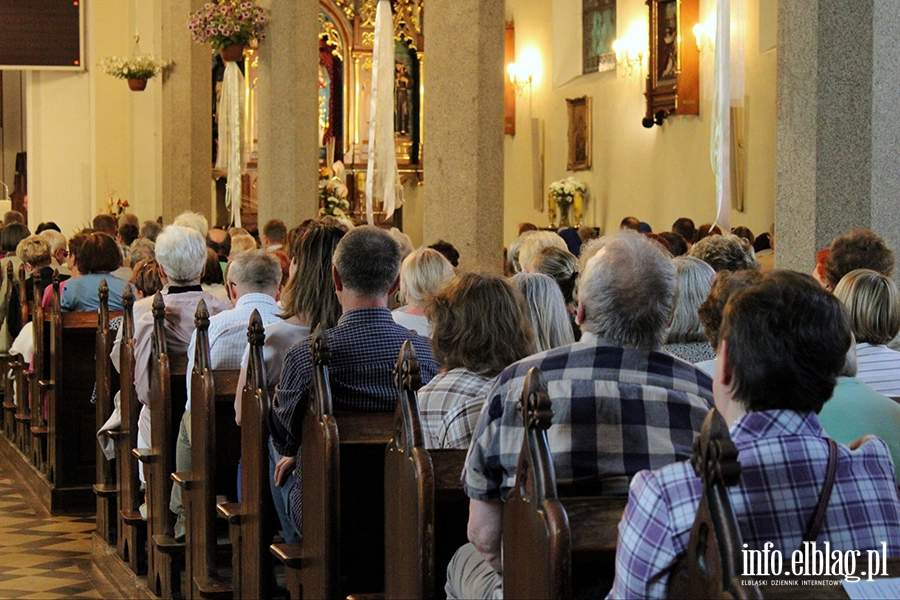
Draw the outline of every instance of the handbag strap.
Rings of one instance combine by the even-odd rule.
[[[826,478],[819,496],[818,502],[814,513],[808,525],[803,537],[804,542],[814,542],[817,538],[822,525],[824,521],[826,512],[831,496],[837,473],[838,459],[838,446],[834,439],[828,439],[829,448],[828,461],[826,471]]]

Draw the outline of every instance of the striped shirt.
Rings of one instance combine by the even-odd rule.
[[[468,449],[481,409],[496,378],[480,375],[461,367],[440,373],[418,391],[418,401],[425,444],[427,449]]]
[[[858,343],[857,348],[857,354],[858,368],[856,377],[874,390],[883,394],[894,397],[900,396],[900,352],[892,350],[885,345],[872,345],[868,343]]]
[[[784,557],[787,572],[788,559],[795,550],[801,549],[802,536],[818,502],[828,462],[828,442],[815,413],[773,410],[742,415],[731,427],[731,437],[738,450],[742,471],[739,483],[727,490],[744,542],[752,550],[762,549],[769,541]],[[609,598],[665,598],[670,572],[679,556],[685,554],[702,492],[702,483],[688,461],[637,474],[632,481],[628,504],[619,527],[615,582]],[[887,542],[887,557],[900,556],[900,504],[891,456],[883,440],[875,438],[854,451],[840,445],[837,476],[822,528],[817,539],[820,549],[826,540],[834,551],[881,549],[881,542]]]
[[[528,369],[538,367],[548,388],[554,414],[548,437],[558,483],[588,483],[614,478],[624,494],[627,488],[624,479],[644,469],[656,468],[690,457],[694,434],[700,431],[703,419],[713,405],[710,377],[689,364],[663,352],[638,350],[602,345],[593,335],[585,333],[581,342],[540,353],[513,364],[501,373],[479,418],[463,475],[464,488],[470,498],[480,500],[504,499],[513,485],[523,438],[522,416],[518,406]]]

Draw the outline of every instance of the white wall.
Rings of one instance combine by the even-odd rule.
[[[519,222],[529,221],[541,226],[549,225],[546,212],[533,209],[532,170],[540,166],[532,164],[531,118],[542,119],[545,135],[543,181],[544,197],[549,183],[571,175],[587,183],[591,195],[586,208],[585,224],[599,226],[605,232],[615,229],[623,217],[632,215],[651,224],[655,231],[667,231],[678,217],[689,216],[698,224],[715,219],[715,184],[709,157],[710,122],[708,101],[701,102],[701,116],[673,116],[663,126],[646,129],[640,124],[646,110],[643,93],[645,72],[624,77],[614,71],[581,76],[553,90],[553,12],[576,0],[507,0],[507,19],[515,21],[517,57],[528,51],[536,51],[542,64],[531,92],[517,99],[517,136],[506,136],[504,161],[505,175],[504,243],[509,244],[516,236]],[[759,0],[746,0],[746,122],[747,182],[744,214],[732,211],[732,226],[745,225],[757,233],[766,230],[774,219],[775,177],[775,53],[759,54]],[[589,95],[593,103],[593,168],[589,171],[567,172],[567,124],[566,99]],[[617,27],[620,39],[633,28],[645,28],[649,16],[644,0],[618,0]],[[580,21],[572,23],[573,35],[580,37]]]

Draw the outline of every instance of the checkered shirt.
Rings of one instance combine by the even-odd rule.
[[[496,378],[480,375],[461,367],[440,373],[418,391],[418,402],[425,444],[428,449],[468,449],[481,409]]]
[[[335,327],[326,331],[330,355],[329,374],[334,410],[369,412],[386,412],[395,410],[398,392],[392,376],[403,341],[410,340],[418,358],[423,383],[429,382],[437,373],[439,366],[433,358],[428,339],[411,333],[408,329],[396,324],[387,308],[366,308],[349,311],[342,316]],[[284,457],[296,454],[298,447],[297,436],[300,430],[313,370],[310,349],[311,338],[307,337],[289,350],[284,359],[284,366],[273,404],[273,434],[277,449]]]
[[[210,364],[213,369],[233,370],[242,368],[241,360],[248,345],[247,331],[253,310],[259,310],[262,321],[264,325],[280,320],[278,316],[281,311],[272,297],[261,293],[249,293],[241,296],[237,301],[233,309],[223,311],[210,317],[208,332],[210,351]],[[191,375],[193,368],[197,332],[193,332],[188,349],[187,380],[187,400],[185,410],[189,412],[191,408]]]
[[[783,571],[791,571],[789,556],[801,547],[803,534],[814,511],[824,482],[828,455],[827,437],[820,425],[816,414],[773,409],[741,416],[731,427],[731,436],[739,451],[742,472],[739,484],[727,490],[744,542],[751,549],[762,549],[765,542],[772,542],[784,559]],[[619,528],[615,582],[609,598],[665,598],[670,572],[678,557],[685,553],[702,492],[701,482],[687,461],[655,471],[642,471],[632,480],[629,501]],[[900,503],[893,466],[888,448],[882,440],[874,439],[855,451],[840,445],[837,476],[824,522],[817,541],[820,551],[828,540],[833,551],[880,549],[882,540],[888,544],[888,556],[900,556]]]
[[[527,373],[531,367],[539,367],[547,384],[554,414],[548,437],[558,483],[588,483],[618,477],[624,494],[623,476],[630,476],[643,469],[656,468],[690,457],[693,438],[712,405],[711,378],[692,366],[666,353],[600,345],[587,333],[587,340],[541,353],[514,363],[501,374],[478,421],[463,476],[463,483],[468,497],[480,500],[504,499],[513,485],[524,432],[521,415],[518,406]]]

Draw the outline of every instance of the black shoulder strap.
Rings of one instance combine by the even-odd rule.
[[[834,439],[828,439],[829,447],[829,454],[825,481],[819,497],[818,503],[803,537],[804,542],[810,541],[813,542],[817,539],[819,532],[823,523],[832,492],[836,477],[838,462],[838,446]]]

